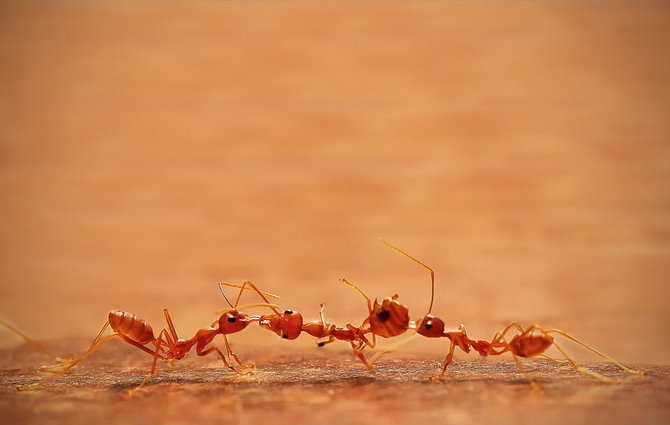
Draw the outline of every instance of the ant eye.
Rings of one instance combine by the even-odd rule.
[[[429,321],[425,323],[424,327],[427,329],[431,329],[433,326],[432,322],[430,321]]]
[[[229,316],[227,319],[228,322],[232,323],[236,322],[237,319],[234,317],[233,316]]]
[[[285,310],[284,314],[286,314],[290,315],[294,313],[292,310]]]

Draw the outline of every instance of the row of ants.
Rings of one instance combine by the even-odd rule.
[[[89,348],[79,356],[66,359],[56,358],[56,363],[38,369],[51,374],[35,383],[19,386],[20,390],[35,388],[67,372],[112,338],[118,338],[154,357],[151,371],[135,389],[139,389],[156,374],[157,361],[180,360],[195,347],[197,356],[206,356],[214,352],[227,368],[238,374],[250,373],[253,365],[243,363],[233,351],[227,336],[241,331],[254,322],[288,340],[294,340],[304,332],[316,338],[320,347],[338,340],[348,342],[354,354],[370,372],[375,373],[372,363],[389,350],[383,351],[368,359],[363,351],[367,348],[375,349],[377,337],[390,338],[412,331],[427,338],[448,338],[450,346],[439,372],[433,379],[439,379],[444,376],[457,348],[467,353],[473,350],[483,356],[497,356],[509,352],[519,370],[533,387],[538,385],[527,375],[519,358],[542,356],[551,360],[568,363],[578,371],[606,382],[619,382],[615,379],[602,375],[577,364],[554,339],[554,335],[559,335],[578,344],[631,374],[642,375],[646,372],[631,369],[559,329],[545,329],[535,325],[525,329],[514,321],[488,341],[470,339],[463,324],[454,330],[448,330],[443,320],[431,314],[435,295],[435,273],[430,267],[388,242],[381,240],[384,244],[428,270],[431,278],[431,301],[427,312],[420,320],[410,320],[408,307],[400,303],[398,294],[373,302],[361,289],[345,279],[340,280],[365,297],[368,315],[359,327],[351,324],[341,327],[326,322],[323,303],[321,304],[320,319],[305,322],[301,314],[293,310],[283,310],[269,300],[280,297],[259,289],[254,283],[247,281],[242,284],[219,283],[219,288],[229,307],[220,313],[220,317],[208,327],[201,329],[190,339],[179,338],[168,310],[163,309],[167,325],[156,337],[151,326],[143,319],[132,313],[116,310],[110,312],[107,320]],[[262,299],[262,303],[239,305],[244,291],[253,291]],[[0,323],[40,349],[45,348],[5,322]],[[565,358],[561,360],[544,355],[545,351],[553,345]],[[242,311],[256,307],[270,309],[270,314],[251,315]],[[211,344],[217,335],[223,336],[225,352]],[[240,289],[233,303],[225,291],[226,287]],[[105,334],[110,326],[113,332]]]

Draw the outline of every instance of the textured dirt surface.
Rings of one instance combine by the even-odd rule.
[[[316,320],[321,302],[332,324],[361,323],[366,313],[362,297],[337,281],[345,276],[374,298],[399,294],[415,319],[425,313],[429,300],[428,272],[376,242],[379,236],[396,244],[436,269],[437,289],[433,311],[453,329],[463,322],[473,338],[488,339],[512,320],[563,329],[627,364],[655,365],[651,377],[610,386],[540,363],[536,364],[546,391],[538,395],[521,381],[509,359],[493,364],[460,354],[449,380],[437,384],[424,379],[445,354],[446,343],[418,338],[381,363],[379,377],[371,378],[340,345],[317,351],[309,338],[286,342],[256,327],[232,337],[237,353],[259,365],[253,378],[232,377],[215,362],[195,358],[164,368],[150,387],[131,398],[122,391],[140,381],[149,361],[118,342],[102,349],[72,375],[38,392],[15,393],[13,385],[37,379],[36,368],[46,361],[28,350],[15,335],[0,328],[1,420],[8,423],[193,423],[395,423],[668,423],[670,232],[670,54],[670,5],[666,2],[64,2],[0,1],[0,318],[63,353],[76,354],[85,348],[114,308],[139,314],[158,331],[164,327],[163,308],[169,308],[180,336],[187,337],[206,326],[225,305],[215,283],[251,281],[283,298],[278,303]],[[598,360],[573,346],[572,354],[590,365]]]
[[[17,367],[44,356],[32,353],[29,347],[2,353],[15,361],[1,372],[0,403],[4,423],[25,424],[51,423],[56,424],[80,423],[95,418],[96,423],[152,423],[181,424],[197,422],[236,424],[280,423],[359,424],[380,423],[498,423],[502,424],[563,423],[583,424],[624,423],[656,424],[665,422],[670,414],[670,368],[640,367],[651,372],[647,377],[630,376],[612,366],[592,365],[593,370],[622,380],[621,385],[601,383],[574,371],[572,367],[545,360],[526,362],[528,372],[542,386],[539,390],[531,388],[512,362],[481,359],[456,362],[445,378],[438,382],[429,379],[437,370],[440,361],[416,354],[408,358],[393,356],[379,361],[376,375],[372,376],[343,351],[316,349],[303,353],[293,352],[275,353],[274,358],[268,359],[266,351],[257,361],[253,375],[237,376],[215,363],[200,359],[186,359],[169,367],[162,365],[156,378],[143,388],[129,395],[127,391],[137,386],[148,369],[147,362],[120,343],[111,345],[69,374],[35,390],[19,392],[13,386],[35,382],[37,375],[30,367]]]

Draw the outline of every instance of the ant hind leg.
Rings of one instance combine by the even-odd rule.
[[[72,359],[62,360],[53,365],[43,366],[38,369],[41,371],[51,373],[51,375],[31,384],[17,386],[17,390],[26,390],[35,388],[39,385],[43,384],[52,380],[67,372],[76,365],[90,356],[92,352],[111,339],[120,335],[116,333],[102,337],[102,335],[108,326],[109,322],[106,322],[98,334],[89,348],[81,355]]]
[[[569,334],[561,330],[557,329],[546,330],[547,334],[555,333],[560,335],[580,345],[595,354],[606,360],[619,367],[625,371],[631,374],[638,375],[645,375],[648,373],[646,371],[630,369],[619,362],[615,360],[596,349],[588,345]],[[557,346],[555,342],[554,344],[561,352],[571,364],[575,365],[574,361]]]
[[[8,323],[4,321],[0,320],[0,324],[18,335],[22,338],[28,343],[32,345],[33,347],[51,357],[52,357],[58,361],[63,360],[55,355],[48,349],[42,344],[34,340],[23,333]]]
[[[602,375],[584,367],[579,365],[576,361],[569,356],[555,341],[553,345],[558,349],[568,362],[572,365],[574,369],[581,373],[585,374],[605,382],[612,383],[621,383],[617,379]],[[561,360],[556,360],[557,362],[561,362]]]
[[[525,378],[528,382],[532,388],[537,390],[541,389],[541,386],[535,382],[535,380],[529,376],[524,367],[521,361],[518,356],[513,353],[511,353],[512,355],[517,368],[521,374],[523,374]]]

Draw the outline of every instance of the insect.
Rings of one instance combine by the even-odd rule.
[[[198,330],[191,339],[179,339],[168,309],[163,310],[167,324],[167,329],[162,329],[156,338],[152,327],[145,320],[132,313],[116,310],[110,312],[106,321],[88,349],[82,355],[68,359],[63,359],[52,365],[40,367],[40,371],[52,374],[35,383],[19,386],[20,390],[30,389],[54,379],[67,372],[76,365],[90,356],[94,351],[107,342],[114,338],[119,338],[125,342],[143,351],[153,357],[151,371],[133,391],[139,389],[156,374],[157,360],[181,360],[195,346],[197,356],[206,356],[211,353],[216,353],[226,367],[237,373],[243,373],[239,368],[248,369],[254,366],[242,363],[230,346],[227,335],[239,332],[247,327],[250,323],[260,320],[260,316],[251,316],[241,311],[245,308],[258,307],[277,307],[269,302],[237,306],[243,287],[235,304],[230,303],[224,291],[222,291],[231,308],[222,311],[219,318],[208,327]],[[208,347],[219,333],[223,336],[226,349],[225,355],[217,346]],[[13,328],[5,324],[20,335],[30,341],[30,339]],[[112,329],[112,334],[104,335],[108,327]],[[262,293],[268,296],[278,298],[277,296],[267,293]],[[233,358],[237,366],[231,364]]]
[[[383,244],[429,270],[431,278],[431,299],[428,310],[421,320],[409,321],[409,309],[400,303],[398,295],[386,298],[380,304],[376,299],[373,304],[362,290],[343,279],[344,283],[354,288],[364,296],[367,302],[369,314],[367,320],[374,335],[385,337],[400,335],[408,330],[413,330],[420,335],[430,338],[446,338],[450,340],[450,348],[441,367],[440,373],[432,378],[439,379],[443,377],[448,366],[452,362],[456,346],[466,353],[473,349],[483,356],[500,355],[508,352],[512,355],[517,367],[533,386],[538,385],[527,375],[519,358],[543,356],[549,360],[562,361],[544,355],[545,351],[552,346],[558,350],[567,362],[580,372],[607,382],[617,382],[617,380],[597,373],[581,366],[555,341],[554,335],[559,335],[578,344],[631,374],[644,375],[644,371],[633,370],[620,363],[562,330],[556,329],[544,329],[537,325],[525,329],[515,321],[511,323],[489,341],[469,339],[463,324],[459,325],[458,330],[447,330],[443,320],[431,314],[435,293],[435,284],[434,271],[427,265],[388,242],[380,239]],[[377,354],[370,359],[372,363],[389,350]],[[507,334],[511,331],[516,332],[508,342]]]
[[[304,332],[318,339],[317,345],[322,347],[337,340],[345,341],[350,343],[354,354],[358,357],[369,370],[374,372],[374,369],[365,356],[362,350],[366,347],[374,348],[374,344],[365,336],[372,331],[368,327],[364,327],[365,323],[358,327],[351,324],[341,327],[325,322],[324,304],[320,304],[320,320],[304,322],[301,314],[294,310],[285,310],[281,312],[278,308],[272,307],[273,313],[262,315],[258,321],[260,326],[275,333],[284,339],[293,340],[297,338]],[[246,281],[242,286],[226,283],[220,285],[244,289],[248,286],[255,290],[265,302],[269,303],[263,292],[258,289],[252,282]]]

